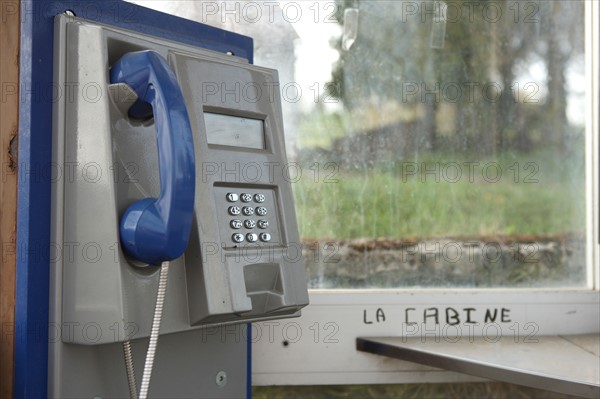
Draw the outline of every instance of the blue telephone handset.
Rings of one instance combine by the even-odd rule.
[[[121,219],[120,228],[120,237],[122,246],[127,254],[140,261],[155,265],[178,258],[182,255],[188,244],[192,222],[195,190],[195,165],[192,132],[183,96],[175,76],[164,58],[154,51],[138,51],[125,54],[112,68],[110,73],[111,83],[126,83],[138,94],[138,99],[129,110],[130,117],[145,118],[153,114],[156,128],[161,187],[159,198],[145,198],[130,205]]]

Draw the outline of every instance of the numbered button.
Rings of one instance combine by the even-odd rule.
[[[254,214],[254,208],[250,207],[244,207],[243,210],[244,215],[249,216],[255,215]]]
[[[236,229],[241,229],[242,227],[242,221],[240,220],[231,220],[230,223],[231,228]]]
[[[233,234],[232,239],[234,242],[239,243],[243,242],[244,240],[244,235],[239,233],[235,233],[237,234]]]
[[[253,220],[245,220],[244,222],[244,226],[248,229],[252,229],[256,226],[256,222]]]
[[[240,207],[234,206],[232,206],[228,208],[228,211],[230,215],[235,216],[240,215],[241,211]]]
[[[260,236],[261,241],[266,242],[272,241],[271,240],[272,236],[268,233],[261,233]]]
[[[267,229],[269,226],[269,222],[266,220],[259,220],[258,223],[258,227],[261,229]]]
[[[247,241],[250,242],[254,242],[258,241],[258,235],[254,233],[248,233],[246,236]]]
[[[261,216],[265,216],[267,213],[267,208],[263,207],[257,207],[256,209],[256,213]]]
[[[230,202],[237,202],[239,198],[238,194],[234,193],[228,193],[226,196],[227,201]]]
[[[242,202],[247,203],[251,202],[252,200],[252,195],[247,193],[243,193],[242,192],[241,197]]]
[[[263,203],[265,200],[265,196],[262,194],[255,194],[254,199],[257,203]]]

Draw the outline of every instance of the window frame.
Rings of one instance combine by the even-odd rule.
[[[512,339],[525,344],[535,345],[537,336],[550,335],[572,335],[600,332],[600,233],[599,191],[600,125],[600,3],[585,1],[586,80],[593,84],[586,94],[586,215],[587,286],[579,288],[551,289],[449,289],[309,290],[311,304],[303,310],[301,318],[257,323],[253,325],[250,339],[253,343],[253,385],[318,385],[341,384],[408,383],[483,381],[480,378],[359,352],[354,347],[358,336],[416,336],[422,339],[469,339],[469,333],[444,332],[443,323],[438,325],[437,332],[422,324],[425,309],[439,308],[439,317],[446,317],[447,308],[462,311],[461,317],[465,317],[464,307],[473,308],[480,317],[488,308],[509,309],[509,322],[489,323],[499,325],[500,339]],[[421,318],[421,327],[416,334],[409,330],[405,314],[409,307],[409,315]],[[483,334],[494,341],[484,322],[474,334]],[[377,322],[377,309],[383,309],[385,320]]]

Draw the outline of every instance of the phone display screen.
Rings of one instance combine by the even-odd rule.
[[[204,113],[204,117],[208,144],[230,146],[255,149],[265,149],[264,120],[213,113]]]

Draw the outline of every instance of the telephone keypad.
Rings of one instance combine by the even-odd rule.
[[[253,243],[258,243],[263,245],[279,243],[281,239],[278,232],[271,227],[277,225],[276,212],[270,213],[276,206],[274,191],[262,189],[254,192],[233,192],[231,188],[217,188],[217,204],[220,197],[225,199],[220,208],[225,209],[229,216],[242,216],[251,217],[255,215],[261,216],[258,220],[249,218],[245,219],[229,218],[228,223],[230,244]],[[257,232],[255,229],[261,229]]]
[[[230,202],[237,202],[239,198],[238,194],[234,193],[228,193],[226,196],[227,201]]]
[[[236,229],[241,229],[242,227],[242,221],[240,220],[231,220],[230,224],[231,228]]]
[[[232,239],[234,242],[239,243],[243,242],[244,240],[244,235],[239,233],[235,233],[237,234],[233,234]]]
[[[262,229],[267,229],[269,226],[269,222],[266,220],[259,220],[257,223],[259,228]]]

